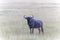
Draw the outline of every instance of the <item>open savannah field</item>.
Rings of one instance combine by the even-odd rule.
[[[0,40],[60,40],[60,9],[59,4],[47,4],[41,3],[43,4],[35,3],[7,3],[0,5]],[[23,16],[25,15],[29,16],[34,15],[34,18],[42,20],[44,25],[43,24],[44,30],[44,34],[43,36],[42,32],[39,34],[37,29],[34,30],[34,34],[30,34],[28,24],[27,26],[27,21],[25,20]]]

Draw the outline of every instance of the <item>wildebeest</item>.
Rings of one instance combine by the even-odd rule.
[[[40,20],[34,19],[34,16],[25,16],[24,14],[24,17],[27,21],[28,26],[29,24],[30,33],[33,33],[34,29],[34,28],[38,28],[39,32],[39,34],[41,29],[42,33],[44,33],[43,28],[43,22]]]

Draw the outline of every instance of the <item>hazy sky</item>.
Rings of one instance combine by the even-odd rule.
[[[27,3],[32,2],[43,3],[60,3],[60,0],[0,0],[0,3],[4,3],[15,2],[29,2]]]

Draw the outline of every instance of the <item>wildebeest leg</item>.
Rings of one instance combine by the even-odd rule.
[[[30,35],[32,32],[31,31],[31,27],[30,30]]]
[[[33,35],[34,28],[32,28],[32,33]]]
[[[41,26],[41,30],[44,35],[44,33],[43,26]]]
[[[40,35],[40,28],[38,28],[39,33]]]

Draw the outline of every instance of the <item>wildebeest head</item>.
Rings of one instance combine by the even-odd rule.
[[[31,16],[25,16],[24,14],[24,18],[28,20],[32,19],[34,16],[33,15]]]

